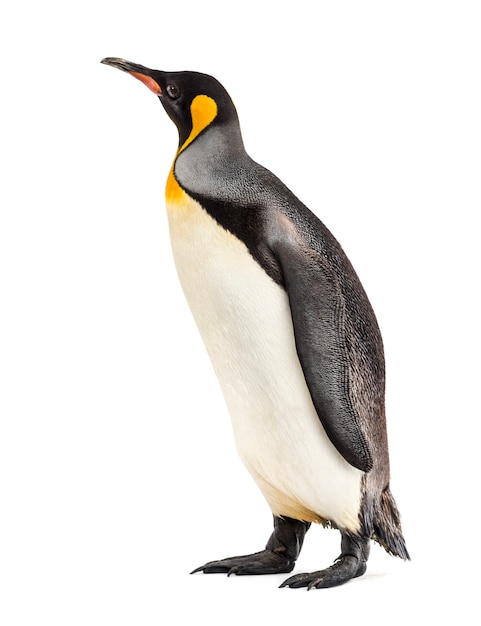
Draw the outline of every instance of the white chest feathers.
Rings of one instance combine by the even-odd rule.
[[[346,462],[327,437],[313,405],[297,355],[287,293],[269,277],[253,258],[244,244],[221,226],[196,202],[184,195],[184,202],[167,205],[172,246],[178,274],[185,294],[211,359],[231,416],[236,444],[240,456],[266,498],[274,514],[315,522],[331,521],[339,527],[354,531],[358,529],[362,473]]]

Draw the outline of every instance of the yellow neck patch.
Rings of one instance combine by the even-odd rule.
[[[178,149],[167,180],[166,191],[166,198],[168,202],[173,203],[180,201],[184,192],[175,180],[174,171],[175,160],[178,156],[206,127],[210,125],[217,115],[218,110],[216,102],[208,96],[204,95],[198,95],[192,100],[191,107],[192,129],[190,134],[182,146]]]

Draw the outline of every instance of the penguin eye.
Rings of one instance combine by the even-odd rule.
[[[171,99],[175,99],[179,98],[180,94],[180,91],[178,87],[174,84],[171,83],[167,85],[166,89],[167,93]]]

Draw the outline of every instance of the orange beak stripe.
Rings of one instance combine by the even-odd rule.
[[[150,77],[140,73],[136,72],[130,72],[132,76],[136,78],[146,85],[153,93],[159,96],[162,92],[160,87],[156,81]]]

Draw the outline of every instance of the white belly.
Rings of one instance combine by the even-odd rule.
[[[328,439],[313,405],[296,352],[291,316],[287,295],[264,271],[252,257],[243,243],[219,225],[194,201],[184,196],[184,204],[167,205],[173,252],[181,284],[211,359],[231,416],[236,444],[240,456],[266,498],[274,514],[317,522],[328,520],[341,527],[354,531],[358,529],[362,472],[347,463]]]

